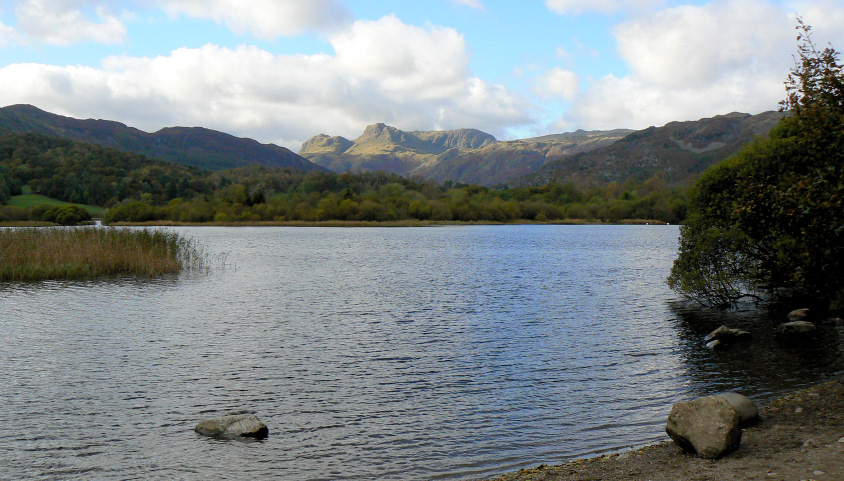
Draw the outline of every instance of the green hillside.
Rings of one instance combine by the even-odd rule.
[[[90,119],[82,120],[49,113],[30,105],[11,105],[0,109],[0,130],[19,134],[34,133],[115,149],[122,152],[131,153],[211,170],[220,170],[255,164],[276,167],[286,167],[308,171],[325,170],[284,147],[272,144],[262,144],[252,139],[240,138],[221,132],[203,128],[170,127],[151,134],[114,121]]]
[[[11,196],[7,204],[11,206],[26,209],[43,205],[73,205],[71,203],[38,194],[29,194]],[[73,204],[83,208],[90,213],[92,217],[98,218],[103,216],[107,209],[102,207],[84,204]]]

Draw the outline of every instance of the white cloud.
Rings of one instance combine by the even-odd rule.
[[[30,103],[47,110],[71,116],[115,119],[148,131],[171,125],[202,126],[282,144],[297,151],[301,142],[319,132],[356,137],[366,124],[383,121],[404,129],[476,127],[500,136],[507,126],[529,122],[525,100],[498,85],[491,85],[469,74],[469,56],[463,38],[452,29],[411,27],[390,16],[377,21],[355,23],[351,28],[330,38],[336,54],[277,55],[253,46],[231,48],[209,45],[197,49],[181,48],[166,55],[152,58],[108,57],[99,68],[16,64],[0,69],[0,105]]]
[[[18,3],[15,9],[18,29],[25,38],[36,42],[57,45],[68,45],[84,42],[111,44],[120,43],[125,39],[127,32],[125,25],[105,6],[106,2],[79,0],[26,0]],[[96,20],[89,19],[83,12],[83,7],[94,12]]]
[[[375,84],[380,92],[394,100],[399,101],[408,96],[421,99],[434,99],[452,96],[465,89],[465,80],[468,74],[469,54],[463,38],[456,30],[448,28],[434,28],[426,29],[406,25],[394,16],[388,16],[376,21],[358,21],[348,30],[332,37],[331,42],[337,55],[337,60],[340,67],[358,81],[367,81]]]
[[[548,98],[557,97],[566,100],[571,100],[577,95],[580,89],[580,78],[575,72],[557,67],[552,69],[540,76],[534,89],[537,96]]]
[[[840,51],[844,46],[840,43],[844,42],[844,30],[842,26],[844,22],[844,7],[839,0],[797,0],[787,3],[787,7],[793,15],[798,15],[802,17],[806,24],[812,26],[815,40],[820,48],[825,48],[828,42],[833,42],[833,46],[837,47]]]
[[[581,14],[589,12],[593,12],[610,13],[627,8],[640,9],[651,7],[665,3],[666,0],[591,0],[587,1],[581,0],[544,0],[548,9],[559,14]]]
[[[18,43],[20,40],[18,33],[15,29],[0,22],[0,47],[6,46],[10,44]]]
[[[632,69],[635,75],[651,84],[667,87],[691,87],[707,85],[735,72],[756,71],[763,74],[770,73],[771,67],[789,56],[793,43],[789,34],[793,22],[782,9],[756,0],[737,1],[733,0],[701,6],[681,6],[660,12],[650,17],[621,25],[615,31],[620,55]]]
[[[192,18],[210,19],[223,24],[236,33],[240,34],[249,33],[257,37],[267,39],[296,35],[308,31],[331,31],[351,23],[351,13],[336,0],[253,0],[246,2],[239,0],[158,0],[158,3],[172,16],[185,15]]]
[[[484,4],[479,0],[450,0],[454,3],[459,5],[468,7],[480,10],[485,10]]]
[[[758,0],[724,0],[700,6],[682,6],[665,10],[620,25],[614,31],[620,55],[629,65],[632,74],[623,77],[609,75],[595,81],[576,102],[567,116],[586,128],[641,128],[650,125],[661,125],[673,120],[687,120],[735,111],[754,113],[775,109],[784,95],[783,82],[793,62],[790,54],[796,51],[793,17],[783,7]],[[838,15],[844,7],[831,9],[829,14]]]

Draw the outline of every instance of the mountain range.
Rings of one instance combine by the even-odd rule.
[[[310,171],[383,171],[410,177],[421,177],[439,182],[450,181],[467,184],[524,186],[542,185],[551,181],[593,184],[629,179],[644,180],[658,175],[669,185],[686,184],[708,167],[731,155],[756,137],[766,135],[784,114],[772,111],[755,115],[735,113],[639,130],[579,131],[511,141],[500,141],[488,133],[473,129],[438,131],[405,131],[380,123],[369,125],[356,140],[322,134],[313,137],[304,143],[298,154],[282,147],[203,128],[172,127],[149,133],[109,120],[81,120],[49,113],[29,105],[14,105],[0,109],[0,130],[12,133],[40,133],[213,170],[256,164]]]
[[[406,132],[380,123],[368,126],[362,135],[353,141],[342,137],[320,134],[304,143],[298,154],[333,171],[383,170],[406,176],[419,176],[440,182],[448,180],[467,184],[496,185],[541,185],[550,181],[588,183],[619,181],[630,177],[641,181],[657,175],[670,184],[682,184],[699,174],[708,167],[733,154],[753,138],[766,135],[782,117],[783,113],[770,111],[755,115],[734,113],[685,122],[672,122],[662,127],[652,127],[642,130],[579,131],[511,141],[498,141],[493,136],[477,130],[427,131]]]
[[[273,144],[262,144],[252,139],[240,138],[221,132],[199,127],[188,128],[182,127],[165,128],[153,133],[148,133],[115,121],[90,119],[82,120],[49,113],[30,105],[12,105],[0,109],[0,129],[12,133],[37,133],[112,148],[118,150],[211,170],[221,170],[251,164],[257,164],[274,167],[287,167],[308,171],[321,171],[325,170],[287,149]]]

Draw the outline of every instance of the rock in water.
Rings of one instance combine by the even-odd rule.
[[[204,420],[197,424],[194,431],[202,435],[221,438],[233,438],[246,437],[260,439],[265,439],[268,435],[268,427],[263,423],[253,414],[233,414]]]
[[[727,337],[730,331],[729,327],[725,325],[720,326],[720,327],[713,331],[704,338],[704,342],[709,342],[715,340],[719,340],[724,337]]]
[[[729,392],[727,393],[719,394],[718,396],[726,400],[733,408],[739,416],[739,420],[740,426],[746,426],[759,420],[759,413],[758,408],[752,400],[745,396],[734,392]]]
[[[787,319],[789,322],[800,321],[807,321],[809,316],[810,310],[807,308],[797,309],[792,311],[787,314]]]
[[[816,326],[812,323],[808,321],[794,321],[781,324],[775,329],[775,336],[784,341],[798,341],[811,336],[816,330]]]
[[[691,401],[675,403],[670,412],[666,426],[666,432],[676,444],[686,451],[695,453],[700,457],[710,459],[719,458],[733,451],[739,447],[741,438],[740,419],[739,415],[727,400],[719,396],[706,396]]]
[[[749,341],[752,336],[750,332],[738,329],[732,329],[725,325],[723,325],[713,331],[704,338],[704,342],[709,343],[716,341],[720,341],[722,343],[729,343],[737,341]]]

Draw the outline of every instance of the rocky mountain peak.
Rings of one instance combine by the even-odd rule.
[[[299,155],[319,153],[332,153],[339,154],[344,152],[354,145],[352,141],[341,136],[331,136],[321,133],[304,142],[300,150]]]

